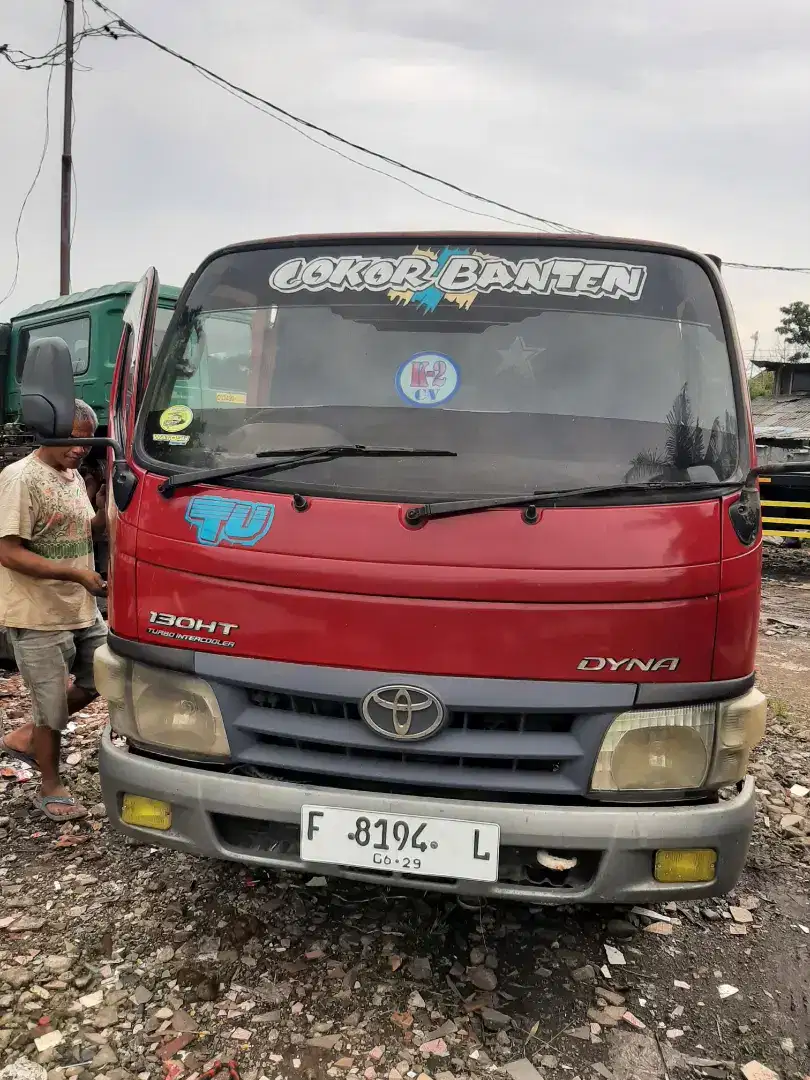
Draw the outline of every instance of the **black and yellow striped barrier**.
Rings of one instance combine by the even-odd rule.
[[[810,539],[810,473],[776,477],[760,476],[763,533],[767,535],[794,538]]]

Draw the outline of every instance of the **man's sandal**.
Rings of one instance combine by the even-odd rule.
[[[14,759],[38,769],[37,763],[34,757],[27,753],[12,747],[6,743],[5,737],[0,737],[0,751],[10,758]]]
[[[80,804],[71,796],[50,796],[36,795],[33,800],[34,807],[39,810],[49,819],[56,822],[72,821],[87,817],[89,813],[87,809]],[[55,805],[73,807],[73,812],[69,811],[62,813],[50,811],[49,807]]]

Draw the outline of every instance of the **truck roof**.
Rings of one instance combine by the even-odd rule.
[[[655,252],[676,257],[685,257],[706,264],[707,259],[720,271],[722,264],[720,257],[714,254],[702,254],[696,250],[667,242],[643,240],[592,233],[555,233],[524,231],[439,231],[434,229],[423,232],[406,231],[305,234],[297,234],[244,241],[227,245],[213,251],[200,265],[199,270],[219,256],[270,247],[283,246],[295,247],[313,244],[348,246],[353,243],[375,242],[380,243],[419,243],[423,244],[444,243],[502,243],[517,242],[523,245],[552,242],[560,247],[581,246]]]
[[[229,244],[217,249],[216,254],[266,246],[325,244],[329,243],[348,244],[354,242],[407,243],[411,242],[436,243],[452,241],[463,242],[503,242],[518,241],[523,244],[555,242],[562,246],[583,246],[633,248],[702,257],[698,251],[665,241],[656,241],[591,233],[557,233],[525,231],[439,230],[431,229],[423,232],[407,231],[354,232],[344,233],[294,234],[261,238]]]
[[[30,307],[12,317],[12,322],[20,318],[73,306],[83,305],[93,302],[117,296],[122,296],[131,294],[137,283],[133,281],[123,281],[80,292],[71,293]],[[181,291],[178,287],[167,285],[161,285],[159,291],[159,300],[165,300],[176,301]]]

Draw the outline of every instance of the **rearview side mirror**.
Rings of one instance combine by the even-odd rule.
[[[75,445],[111,448],[113,452],[112,493],[117,507],[121,512],[127,509],[137,485],[137,478],[128,465],[121,446],[116,440],[106,437],[88,437],[76,438],[72,436],[75,407],[75,387],[72,358],[68,346],[60,337],[40,339],[32,344],[26,357],[21,380],[21,410],[24,423],[33,430],[41,444],[63,446]]]
[[[65,341],[57,337],[39,339],[31,344],[25,360],[21,382],[21,404],[24,423],[29,427],[43,440],[70,438],[73,426],[75,393],[74,377],[71,353]]]

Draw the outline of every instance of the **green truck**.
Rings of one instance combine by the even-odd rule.
[[[0,469],[30,452],[35,441],[20,423],[20,379],[30,344],[45,337],[59,337],[67,344],[73,360],[76,394],[93,407],[100,421],[99,435],[106,435],[112,378],[123,329],[123,315],[136,283],[123,282],[69,295],[30,307],[0,326]],[[243,407],[248,401],[252,322],[240,312],[223,311],[217,317],[197,320],[191,329],[191,347],[185,376],[177,384],[171,405],[199,410],[203,408]],[[172,286],[160,286],[152,355],[157,353],[181,290]]]
[[[123,313],[135,286],[135,282],[121,282],[72,294],[30,307],[12,318],[10,323],[0,323],[0,468],[30,452],[35,442],[20,422],[20,379],[28,350],[33,342],[45,337],[60,337],[66,342],[72,355],[77,394],[93,407],[99,417],[101,434],[106,433],[112,377],[123,326]],[[165,332],[180,290],[171,286],[161,286],[154,338],[157,345]]]
[[[106,434],[112,378],[123,328],[123,314],[136,283],[121,282],[64,296],[31,307],[14,316],[9,323],[0,323],[0,469],[30,453],[36,442],[20,421],[20,381],[27,353],[33,342],[46,337],[59,337],[66,342],[71,352],[78,396],[92,406],[99,418],[101,434]],[[164,285],[160,290],[155,329],[155,345],[159,344],[168,326],[180,289]],[[13,657],[4,629],[0,626],[0,662],[9,662]],[[96,544],[96,562],[100,572],[105,573],[107,558],[106,542]]]

